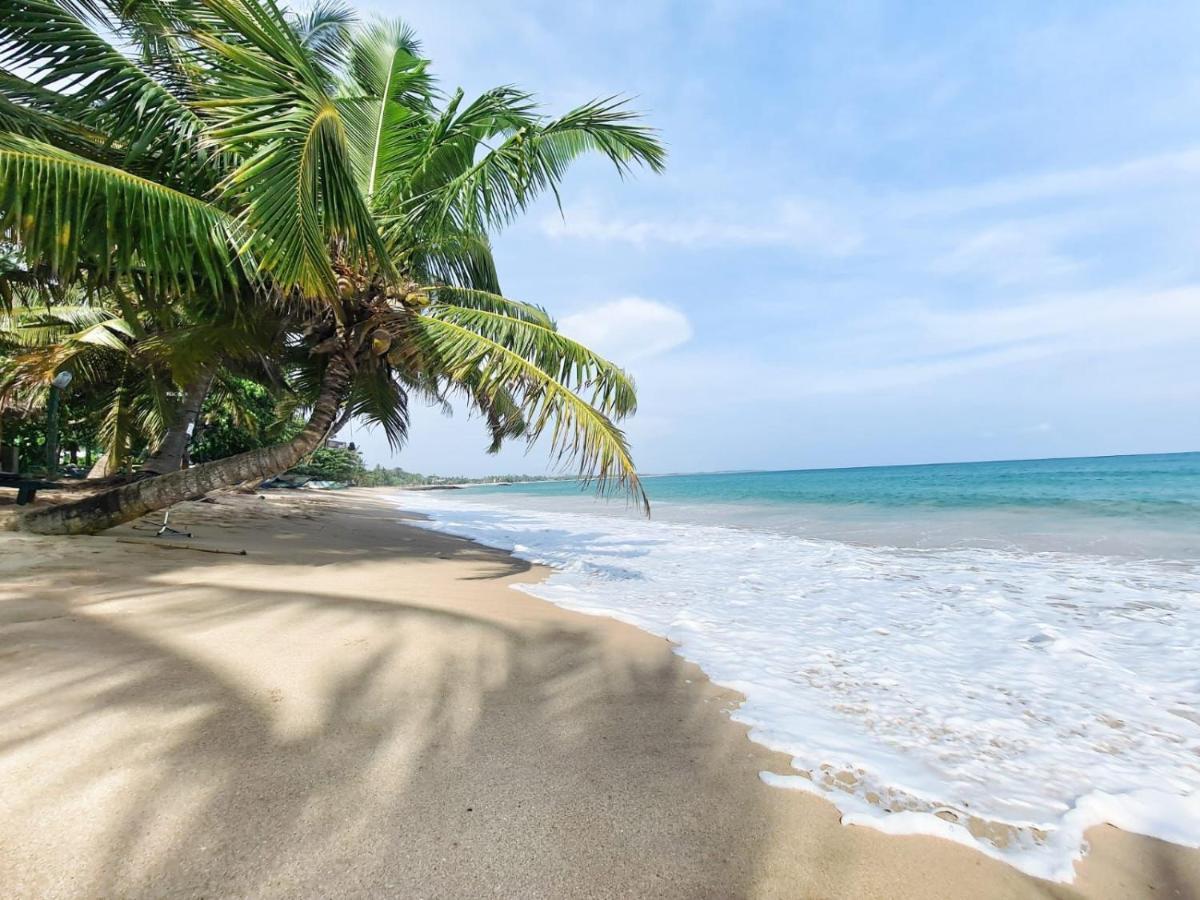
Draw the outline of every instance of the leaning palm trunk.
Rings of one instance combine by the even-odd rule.
[[[173,420],[158,447],[142,466],[142,473],[160,476],[180,470],[200,412],[214,379],[216,369],[212,367],[208,369],[187,386]]]
[[[338,415],[351,378],[351,367],[340,357],[333,357],[326,370],[319,395],[304,429],[290,442],[259,449],[121,486],[76,502],[58,505],[26,514],[19,523],[23,530],[44,534],[68,534],[95,533],[169,506],[182,500],[252,479],[262,479],[285,471],[321,445]]]

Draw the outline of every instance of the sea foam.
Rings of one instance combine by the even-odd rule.
[[[959,841],[1038,877],[1069,882],[1086,847],[1084,831],[1100,822],[1193,847],[1200,844],[1200,569],[1196,564],[984,549],[920,550],[863,546],[732,527],[643,521],[607,516],[488,505],[486,497],[469,498],[405,494],[402,506],[429,516],[427,526],[487,543],[557,570],[547,581],[521,589],[567,608],[623,620],[669,639],[717,683],[738,690],[747,698],[734,717],[750,726],[753,740],[791,755],[797,775],[762,774],[769,784],[815,792],[837,805],[845,822],[896,833],[924,833]]]

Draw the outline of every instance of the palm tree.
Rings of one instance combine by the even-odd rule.
[[[152,443],[161,432],[163,411],[169,401],[163,370],[135,348],[132,329],[118,314],[97,305],[60,305],[43,309],[33,308],[0,317],[0,347],[8,352],[0,360],[0,410],[25,412],[44,408],[50,392],[49,382],[59,370],[67,369],[76,376],[74,393],[103,397],[98,433],[104,455],[114,471],[122,469],[132,448],[139,443]]]
[[[665,155],[657,140],[618,99],[591,102],[553,120],[541,116],[530,94],[501,87],[465,104],[461,90],[442,103],[408,30],[385,24],[352,32],[346,11],[327,7],[305,17],[290,16],[268,0],[200,0],[168,4],[119,0],[7,0],[0,26],[0,238],[14,244],[24,265],[19,278],[55,287],[71,283],[108,291],[152,315],[207,299],[247,319],[274,316],[312,398],[305,429],[286,443],[128,484],[89,499],[33,512],[22,524],[42,532],[91,532],[197,494],[283,471],[317,447],[349,411],[379,422],[394,443],[405,438],[409,395],[464,400],[485,414],[493,441],[549,435],[554,456],[575,462],[599,485],[644,497],[618,421],[635,410],[633,384],[621,369],[558,332],[543,309],[506,298],[499,290],[488,237],[547,191],[555,194],[569,164],[583,153],[601,153],[623,174],[640,165],[659,171]]]
[[[141,470],[159,474],[180,469],[188,435],[215,380],[245,374],[263,381],[280,381],[272,360],[278,336],[270,318],[233,323],[193,303],[150,320],[134,316],[127,319],[99,296],[86,303],[27,304],[14,313],[0,315],[0,410],[26,411],[44,406],[52,377],[64,368],[75,375],[73,393],[94,396],[102,411],[98,429],[105,475],[124,469],[135,446],[151,450]]]

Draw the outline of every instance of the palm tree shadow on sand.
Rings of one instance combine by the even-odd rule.
[[[77,539],[87,552],[61,558],[33,553],[27,574],[40,570],[36,591],[12,583],[0,605],[0,879],[7,896],[638,896],[701,897],[865,895],[864,873],[907,859],[900,850],[876,861],[850,829],[807,828],[795,794],[762,786],[756,772],[787,761],[748,744],[743,728],[729,727],[727,698],[696,685],[700,672],[651,640],[633,650],[568,615],[523,617],[491,608],[509,593],[480,583],[524,577],[528,564],[460,539],[396,529],[387,542],[363,542],[352,517],[286,520],[264,514],[263,549],[247,559],[126,547],[105,539]],[[407,556],[418,568],[431,557],[461,561],[455,584],[472,602],[443,606],[409,585],[357,581],[388,561]],[[1000,866],[989,871],[999,894],[1021,880],[1021,895],[1078,896],[1070,887],[1033,883]],[[120,584],[95,587],[88,555],[128,554]],[[1187,877],[1166,851],[1153,862],[1157,886],[1187,897]],[[246,565],[265,567],[267,587],[246,590],[238,575]],[[928,874],[898,870],[887,882],[932,888]],[[237,543],[209,527],[202,538],[210,544]],[[372,515],[360,527],[387,527]]]
[[[18,879],[21,857],[72,862],[60,887],[63,896],[338,894],[471,895],[484,892],[593,895],[599,884],[622,892],[736,896],[748,892],[758,822],[751,797],[741,807],[735,790],[717,818],[693,784],[720,777],[745,750],[744,737],[719,726],[722,714],[687,686],[688,667],[668,652],[635,662],[609,651],[587,629],[553,626],[515,629],[492,618],[386,600],[283,589],[248,592],[217,584],[222,560],[187,560],[187,585],[170,585],[176,560],[165,555],[137,574],[81,603],[80,572],[68,572],[22,603],[0,629],[0,778],[22,783],[0,825]],[[212,657],[186,637],[198,628],[248,643]],[[255,634],[264,663],[290,654],[300,688],[257,671]],[[511,575],[515,563],[496,553],[478,577]],[[345,562],[347,548],[335,543],[308,563]],[[447,553],[489,553],[446,541]]]

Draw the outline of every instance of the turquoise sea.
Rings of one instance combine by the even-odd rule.
[[[1200,844],[1200,453],[1095,458],[649,477],[645,482],[655,513],[649,521],[621,501],[604,502],[566,481],[396,495],[397,505],[427,515],[426,526],[475,539],[552,568],[549,578],[520,588],[569,609],[617,618],[669,639],[712,678],[746,696],[734,717],[750,725],[752,738],[791,756],[795,775],[762,774],[770,784],[818,793],[841,809],[843,821],[896,833],[930,833],[962,842],[1035,875],[1069,882],[1090,826],[1103,822],[1177,843]]]
[[[1190,559],[1200,558],[1200,452],[1165,454],[893,466],[650,476],[644,479],[656,519],[753,527],[811,537],[924,548],[983,546]],[[469,489],[472,495],[516,495],[525,505],[602,514],[634,514],[621,502],[598,502],[575,482],[541,482]]]

